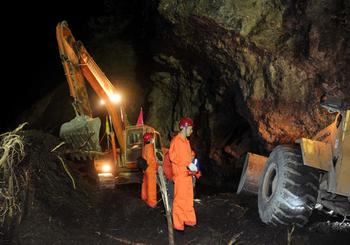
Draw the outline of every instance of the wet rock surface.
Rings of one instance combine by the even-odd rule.
[[[278,1],[269,2],[253,1],[183,1],[161,0],[158,9],[168,24],[167,28],[169,48],[164,48],[156,58],[159,65],[158,70],[153,76],[154,85],[150,98],[152,107],[150,121],[166,132],[176,128],[175,119],[184,114],[194,118],[198,130],[193,141],[208,146],[204,152],[216,163],[236,164],[241,149],[266,154],[279,144],[293,143],[297,138],[314,136],[318,131],[327,125],[335,118],[319,105],[320,96],[326,92],[349,100],[348,94],[350,73],[346,68],[350,61],[348,41],[350,5],[345,1]],[[171,112],[168,121],[156,122],[164,111]],[[159,98],[169,98],[166,103],[159,102]],[[242,143],[243,139],[250,143]],[[230,156],[230,162],[225,157]]]

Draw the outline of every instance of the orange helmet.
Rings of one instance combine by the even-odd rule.
[[[150,133],[148,132],[144,134],[143,137],[144,143],[148,143],[153,137],[153,133]]]
[[[193,122],[192,119],[191,119],[187,117],[183,117],[185,118],[181,118],[179,122],[179,128],[181,129],[185,127],[192,126],[193,126]]]

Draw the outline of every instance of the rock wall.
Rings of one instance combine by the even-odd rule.
[[[322,94],[326,92],[349,99],[349,69],[350,57],[349,36],[350,26],[349,22],[350,1],[268,1],[248,0],[244,1],[220,0],[216,1],[204,0],[160,0],[158,10],[168,24],[164,30],[168,48],[162,50],[155,58],[159,65],[158,70],[152,76],[154,84],[149,100],[151,105],[149,123],[155,125],[165,135],[170,136],[168,132],[176,129],[176,121],[182,116],[189,116],[195,118],[196,130],[193,139],[194,146],[203,153],[209,153],[210,158],[220,165],[233,157],[236,161],[246,150],[267,153],[277,144],[292,143],[299,137],[312,137],[319,130],[327,125],[335,117],[319,106],[319,101]]]

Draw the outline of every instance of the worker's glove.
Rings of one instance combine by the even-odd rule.
[[[188,165],[188,169],[192,172],[197,172],[198,170],[197,166],[195,165],[197,164],[191,163]]]

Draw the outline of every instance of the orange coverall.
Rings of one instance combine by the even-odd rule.
[[[179,134],[173,138],[170,144],[169,155],[170,159],[172,163],[173,179],[175,185],[173,205],[173,223],[174,229],[179,230],[184,230],[184,225],[192,226],[196,225],[196,217],[194,207],[194,198],[193,189],[192,176],[188,174],[187,166],[191,163],[192,159],[192,152],[189,141],[185,137]]]
[[[147,162],[148,166],[144,173],[142,186],[141,195],[141,199],[146,202],[149,206],[153,208],[156,206],[157,202],[157,193],[156,178],[157,164],[156,159],[154,153],[153,144],[146,144],[144,147],[142,155],[143,155],[143,157]]]

